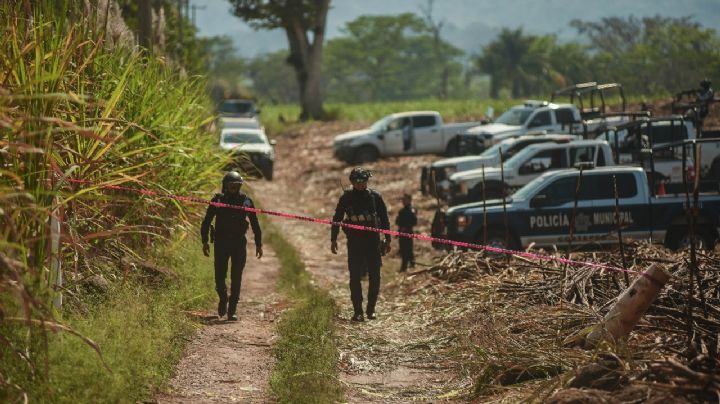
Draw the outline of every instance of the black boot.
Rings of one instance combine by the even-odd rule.
[[[353,317],[352,316],[351,321],[356,322],[362,322],[364,321],[364,317],[362,313],[355,313]]]
[[[230,301],[228,308],[227,316],[228,321],[236,321],[238,320],[238,316],[236,315],[236,311],[237,301],[233,302],[234,301]]]
[[[219,317],[223,317],[227,313],[228,305],[228,300],[227,293],[225,292],[223,293],[219,292],[218,314]]]

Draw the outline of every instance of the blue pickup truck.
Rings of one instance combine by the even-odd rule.
[[[686,199],[684,195],[653,196],[649,193],[647,176],[642,168],[614,166],[583,170],[575,218],[573,245],[604,244],[616,243],[618,227],[622,232],[623,237],[639,239],[651,239],[672,249],[679,249],[689,243],[689,229],[686,213]],[[567,245],[570,239],[570,228],[575,200],[576,189],[580,169],[566,169],[546,173],[523,187],[506,200],[507,215],[504,214],[502,200],[491,200],[471,203],[448,208],[444,218],[446,235],[449,239],[483,244],[513,249],[524,249],[532,243],[539,247]],[[720,215],[720,194],[701,194],[696,229],[699,240],[705,248],[712,248],[717,240]],[[615,215],[614,179],[616,183],[619,195],[619,224]],[[506,238],[505,219],[509,230]],[[487,223],[484,227],[484,217]]]

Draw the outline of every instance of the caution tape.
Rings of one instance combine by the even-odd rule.
[[[133,188],[116,185],[102,185],[95,185],[95,187],[127,191],[149,196],[163,197],[185,202],[209,205],[225,208],[236,209],[257,214],[262,214],[307,222],[347,228],[357,230],[373,232],[397,237],[401,237],[433,242],[452,246],[501,254],[512,255],[540,261],[555,262],[576,267],[588,267],[600,270],[641,274],[640,272],[615,266],[534,253],[527,251],[520,251],[486,245],[458,241],[434,237],[422,234],[402,232],[334,221],[295,214],[221,203],[188,196],[184,196],[144,189]],[[93,184],[91,181],[72,179],[67,180],[74,183]]]

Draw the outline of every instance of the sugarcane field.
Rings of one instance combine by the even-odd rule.
[[[2,68],[0,77],[0,402],[256,403],[617,403],[720,403],[720,96],[713,91],[720,79],[720,4],[699,0],[679,4],[641,0],[625,4],[570,0],[530,3],[520,1],[178,0],[20,1],[0,2]]]

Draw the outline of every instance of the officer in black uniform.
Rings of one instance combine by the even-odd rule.
[[[352,321],[364,321],[362,306],[362,293],[361,280],[364,274],[368,272],[369,284],[367,307],[365,313],[368,319],[375,319],[375,309],[380,287],[380,268],[382,264],[381,256],[390,251],[390,236],[385,234],[385,241],[381,243],[379,233],[368,231],[342,228],[347,238],[348,260],[348,265],[350,276],[349,284],[354,312]],[[386,206],[381,195],[375,191],[367,188],[368,179],[372,176],[371,172],[365,169],[357,167],[352,170],[349,177],[354,189],[345,192],[340,198],[332,221],[378,228],[389,230],[389,220]],[[331,250],[333,254],[337,254],[338,248],[337,239],[340,227],[336,225],[331,227]]]
[[[416,210],[412,205],[412,198],[410,194],[403,194],[403,203],[404,207],[399,211],[395,222],[398,227],[398,232],[409,233],[413,233],[413,227],[417,225],[417,214]],[[413,249],[413,238],[401,237],[399,239],[399,247],[401,258],[401,263],[400,272],[405,272],[409,265],[410,268],[414,268],[415,264],[415,259]]]
[[[209,230],[212,222],[215,217],[214,257],[215,279],[216,290],[219,297],[218,316],[223,317],[227,312],[227,319],[231,321],[237,321],[236,309],[240,294],[242,274],[246,260],[246,249],[247,241],[245,235],[248,228],[248,218],[253,231],[256,247],[256,258],[261,258],[263,254],[261,230],[255,213],[245,211],[241,209],[226,207],[220,207],[210,204],[208,208],[201,227],[201,233],[204,255],[209,257]],[[211,201],[224,204],[248,207],[254,207],[252,200],[244,194],[240,193],[240,189],[243,183],[243,179],[239,173],[231,171],[224,176],[222,183],[222,193],[215,195]],[[231,284],[229,300],[225,281],[227,274],[229,258],[231,262]]]
[[[710,104],[714,101],[714,92],[711,86],[711,81],[705,77],[700,83],[700,88],[696,94],[696,101],[699,105],[698,110],[699,126],[702,127],[704,120],[709,113],[710,108]]]

